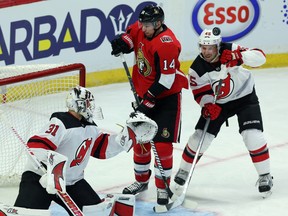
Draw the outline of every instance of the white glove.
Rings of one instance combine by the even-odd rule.
[[[137,143],[141,144],[149,142],[154,138],[158,130],[158,126],[156,122],[151,119],[144,114],[140,112],[135,112],[130,114],[130,118],[126,121],[127,127],[129,127],[133,130],[136,135],[136,137]]]
[[[42,187],[46,189],[47,193],[52,194],[56,194],[57,192],[57,191],[54,186],[54,184],[52,184],[48,183],[48,179],[47,174],[46,172],[44,175],[43,174],[39,181]]]

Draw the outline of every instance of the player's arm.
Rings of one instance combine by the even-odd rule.
[[[205,104],[213,102],[214,94],[214,92],[210,83],[210,81],[205,74],[201,76],[199,76],[197,72],[191,68],[189,68],[189,71],[188,76],[190,88],[194,97],[194,99],[202,108],[204,105]]]
[[[215,120],[219,115],[221,111],[221,107],[214,103],[214,92],[210,83],[206,76],[204,75],[200,77],[198,75],[194,70],[190,68],[189,71],[189,77],[190,87],[194,96],[194,98],[199,105],[200,105],[202,109],[201,111],[202,115],[204,118],[208,118],[208,116],[211,120]]]
[[[262,65],[266,62],[266,57],[265,53],[261,50],[256,48],[252,49],[245,48],[233,43],[231,49],[232,50],[226,49],[224,49],[221,55],[220,60],[222,64],[226,64],[228,68],[229,67],[240,66],[238,65],[244,64],[251,67],[258,67]]]
[[[66,184],[65,179],[66,173],[65,169],[66,165],[67,157],[63,155],[56,152],[57,147],[56,143],[60,143],[64,136],[66,129],[62,122],[57,118],[51,118],[48,124],[43,127],[41,132],[33,136],[28,140],[27,145],[41,163],[45,165],[47,172],[43,173],[33,162],[29,163],[26,168],[42,176],[40,180],[40,184],[46,189],[49,194],[54,194],[58,191],[65,192],[65,186]]]

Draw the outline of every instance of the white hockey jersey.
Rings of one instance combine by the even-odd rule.
[[[214,98],[214,93],[218,86],[220,77],[223,77],[222,73],[228,73],[224,76],[226,77],[223,81],[220,93],[217,99],[217,103],[222,104],[241,98],[249,94],[253,91],[254,85],[254,80],[252,75],[250,71],[242,67],[240,61],[237,66],[232,67],[228,68],[227,72],[221,70],[221,65],[220,61],[213,63],[206,62],[199,54],[192,64],[189,70],[189,80],[191,89],[197,104],[198,102],[202,108],[206,103],[212,103]],[[265,54],[261,50],[257,49],[249,49],[241,47],[234,43],[222,43],[220,50],[220,55],[224,49],[234,50],[239,49],[241,50],[243,64],[248,65],[246,66],[256,67],[260,66],[266,62]]]
[[[68,158],[66,173],[66,184],[71,185],[83,178],[84,178],[84,170],[88,163],[90,156],[101,159],[111,158],[112,157],[123,151],[123,149],[115,140],[116,135],[101,133],[95,123],[91,123],[84,120],[80,121],[73,116],[68,112],[58,112],[52,114],[49,122],[42,130],[39,134],[33,136],[28,140],[27,144],[35,154],[38,159],[45,162],[47,160],[46,155],[44,150],[52,150],[64,155]],[[28,161],[26,169],[42,175],[44,174],[35,166],[34,161]]]

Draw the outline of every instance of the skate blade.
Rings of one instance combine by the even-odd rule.
[[[265,199],[271,196],[272,192],[273,191],[269,191],[265,192],[262,192],[261,195],[262,198]]]

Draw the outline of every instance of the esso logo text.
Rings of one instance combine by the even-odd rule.
[[[257,0],[253,0],[249,1],[245,0],[232,0],[228,1],[214,0],[199,0],[196,4],[193,10],[192,15],[192,24],[196,32],[200,35],[204,29],[211,29],[216,26],[220,28],[222,37],[224,42],[233,41],[242,37],[249,33],[253,29],[257,23],[259,18],[260,12],[260,8]]]

